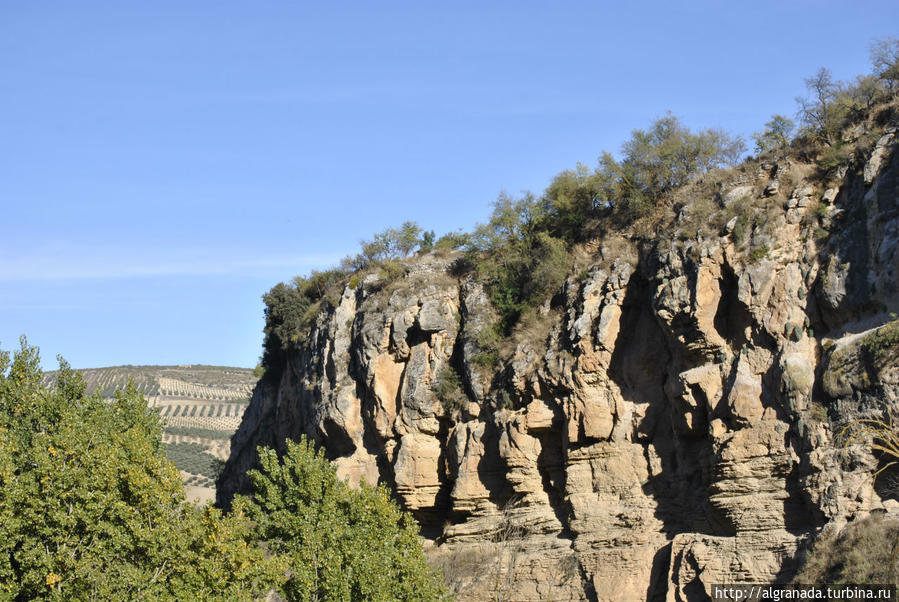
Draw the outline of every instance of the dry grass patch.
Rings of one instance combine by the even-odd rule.
[[[824,535],[816,541],[794,582],[802,584],[845,584],[849,583],[866,584],[898,584],[899,580],[896,569],[896,557],[899,546],[899,520],[874,515],[848,524],[840,533]]]

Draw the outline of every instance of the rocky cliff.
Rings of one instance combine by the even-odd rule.
[[[899,190],[895,127],[879,133],[876,143],[827,178],[797,159],[752,163],[723,177],[707,195],[715,215],[727,217],[726,226],[711,235],[684,225],[708,218],[689,214],[697,205],[686,201],[664,237],[614,236],[584,246],[585,268],[574,270],[558,294],[496,354],[484,353],[479,335],[496,321],[489,298],[474,278],[451,276],[453,257],[423,256],[409,263],[403,276],[390,280],[373,273],[345,287],[338,301],[321,309],[306,339],[291,352],[277,382],[261,382],[237,432],[219,490],[221,504],[246,486],[245,472],[255,463],[256,445],[280,446],[304,433],[322,444],[343,478],[387,483],[421,523],[434,562],[442,565],[460,598],[634,600],[700,600],[714,583],[790,580],[811,538],[868,513],[897,511],[899,505],[874,487],[871,476],[879,461],[864,444],[844,446],[838,434],[847,422],[896,402],[899,380],[895,312],[899,312]],[[460,382],[458,396],[447,395],[445,383]]]

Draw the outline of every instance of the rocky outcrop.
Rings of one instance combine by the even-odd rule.
[[[539,318],[494,365],[479,341],[496,319],[485,291],[474,280],[449,276],[449,260],[423,256],[398,280],[366,277],[319,314],[307,340],[291,354],[278,382],[259,385],[237,436],[219,490],[221,504],[245,487],[257,444],[282,447],[285,439],[306,434],[324,446],[342,478],[387,483],[420,522],[434,558],[452,579],[461,598],[632,600],[701,600],[713,583],[784,581],[792,576],[811,537],[883,506],[870,477],[878,462],[863,444],[844,448],[837,435],[848,420],[896,401],[897,355],[891,344],[890,312],[899,311],[899,201],[896,184],[899,166],[892,132],[882,137],[868,159],[822,190],[819,182],[787,180],[790,166],[766,166],[720,194],[722,207],[755,194],[768,197],[766,227],[753,233],[755,253],[732,242],[733,219],[719,238],[620,243],[614,253],[598,243],[594,265],[569,279],[558,296],[539,311]],[[448,403],[434,392],[446,371],[455,372],[462,384],[461,403]],[[830,237],[815,236],[809,222],[820,218],[831,229]]]

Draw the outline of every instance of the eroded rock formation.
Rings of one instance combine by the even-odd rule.
[[[324,445],[343,478],[387,483],[421,523],[435,560],[443,562],[463,599],[497,594],[508,599],[700,600],[712,583],[784,581],[791,577],[810,538],[865,513],[893,509],[873,488],[871,474],[878,462],[863,445],[843,448],[836,436],[846,420],[897,400],[897,354],[872,359],[863,342],[889,325],[899,307],[899,206],[894,133],[885,134],[869,157],[828,186],[780,177],[790,166],[766,164],[719,194],[722,208],[748,197],[768,207],[768,227],[752,245],[768,252],[752,254],[732,243],[733,220],[720,237],[684,241],[676,236],[647,243],[624,237],[611,246],[600,240],[592,249],[593,265],[571,277],[554,301],[541,308],[540,322],[514,339],[517,346],[492,365],[477,342],[496,319],[484,289],[472,279],[449,276],[451,258],[420,257],[401,279],[389,283],[372,274],[344,291],[338,303],[320,312],[307,340],[290,356],[278,382],[259,385],[237,436],[218,492],[223,503],[244,487],[258,445],[280,445],[304,433]],[[464,389],[461,403],[444,404],[433,389],[446,370],[456,371]],[[816,213],[832,230],[827,240],[814,236],[807,217]]]

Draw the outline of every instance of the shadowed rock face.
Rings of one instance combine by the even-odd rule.
[[[773,220],[768,256],[753,262],[726,237],[687,244],[669,241],[632,246],[615,257],[601,247],[591,268],[568,281],[552,307],[544,308],[542,334],[518,337],[516,349],[497,365],[483,366],[478,334],[496,320],[486,293],[475,281],[449,278],[447,261],[425,256],[397,282],[385,283],[372,276],[344,292],[337,305],[321,312],[307,339],[290,357],[279,382],[259,385],[237,435],[218,491],[221,504],[245,487],[257,444],[282,447],[285,439],[307,434],[324,446],[342,478],[387,483],[431,539],[430,553],[447,567],[470,567],[456,577],[461,598],[481,598],[498,591],[512,599],[701,600],[712,583],[784,581],[792,576],[804,546],[813,535],[883,506],[870,477],[877,462],[862,445],[845,449],[834,441],[842,422],[896,398],[897,353],[866,357],[864,342],[899,309],[897,290],[899,219],[896,180],[899,171],[892,136],[883,137],[866,163],[823,194],[801,181]],[[822,245],[807,236],[801,219],[819,199],[834,199],[833,235]],[[434,393],[434,382],[445,369],[458,372],[466,398],[460,407],[445,407]],[[737,184],[747,191],[770,189],[769,171]]]

